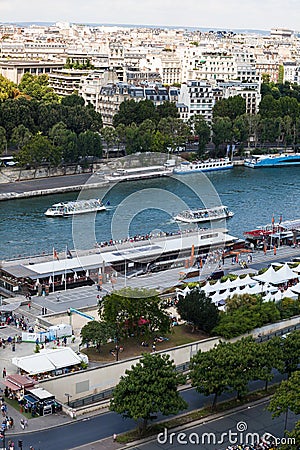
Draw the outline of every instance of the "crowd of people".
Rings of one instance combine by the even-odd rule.
[[[132,243],[142,241],[146,241],[152,239],[165,237],[178,236],[184,235],[190,233],[197,231],[199,231],[199,229],[189,229],[187,230],[179,230],[172,232],[164,232],[154,233],[156,234],[151,233],[144,235],[136,235],[132,237],[128,237],[121,239],[111,239],[107,241],[103,241],[98,243],[96,243],[96,247],[103,248],[103,247],[114,246],[127,243]]]
[[[275,450],[279,449],[275,442],[266,442],[262,439],[261,441],[257,443],[252,445],[248,444],[230,445],[225,449],[227,450]]]

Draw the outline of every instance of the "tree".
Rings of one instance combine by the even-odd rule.
[[[32,136],[32,133],[22,124],[13,129],[11,139],[11,144],[16,146],[19,150],[27,143],[28,143]]]
[[[52,88],[48,84],[48,75],[44,74],[40,75],[33,75],[29,73],[25,73],[22,78],[20,83],[18,87],[21,92],[29,96],[38,100],[42,100],[46,102],[57,102],[59,99],[59,95],[55,94]]]
[[[84,106],[85,103],[83,98],[77,94],[73,94],[66,96],[62,97],[61,104],[64,106],[74,107],[75,106]]]
[[[187,404],[182,398],[178,392],[177,387],[185,382],[185,377],[176,372],[176,367],[170,359],[169,355],[145,354],[139,363],[126,370],[125,375],[121,377],[119,384],[115,387],[110,405],[110,410],[116,412],[124,417],[132,418],[136,421],[142,421],[141,428],[142,433],[146,430],[148,422],[154,418],[154,414],[160,413],[164,415],[177,414],[178,412],[187,408]]]
[[[265,342],[261,343],[257,347],[257,371],[256,378],[265,381],[265,390],[267,391],[268,387],[268,383],[273,379],[274,375],[273,369],[282,370],[284,366],[283,361],[283,356],[280,337],[275,337]]]
[[[228,390],[228,386],[230,374],[230,371],[227,365],[227,359],[225,358],[226,352],[223,351],[228,348],[223,345],[218,345],[210,350],[203,353],[200,351],[191,359],[190,366],[190,377],[192,382],[192,386],[196,387],[197,391],[204,394],[205,396],[214,395],[212,406],[212,409],[215,409],[217,402],[217,398],[224,392]]]
[[[96,347],[98,352],[100,352],[100,348],[103,344],[107,343],[109,339],[113,338],[115,334],[115,328],[105,322],[102,322],[95,320],[87,323],[81,330],[81,334],[82,344],[88,344],[92,343]]]
[[[192,358],[190,366],[191,370],[190,375],[192,381],[192,385],[196,387],[197,391],[203,393],[207,396],[213,394],[214,396],[212,408],[215,408],[218,396],[224,392],[232,390],[237,391],[237,395],[239,399],[247,392],[249,381],[255,378],[257,370],[257,350],[258,344],[251,338],[242,339],[234,343],[226,342],[221,342],[215,347],[207,352],[203,353],[199,352]]]
[[[158,114],[158,120],[162,118],[167,118],[169,117],[178,118],[178,110],[175,103],[167,101],[161,104],[156,107],[156,110]]]
[[[217,151],[218,150],[220,145],[224,143],[230,143],[232,139],[232,123],[229,117],[216,117],[213,122],[212,127],[212,131],[213,133],[212,140],[215,145]]]
[[[0,154],[4,153],[2,152],[7,152],[7,144],[6,131],[4,127],[0,126]]]
[[[165,333],[170,330],[170,321],[168,316],[163,309],[161,305],[161,301],[155,290],[125,288],[107,295],[103,298],[98,312],[100,317],[109,324],[113,325],[117,324],[118,337],[131,335],[133,334],[139,336],[140,334]]]
[[[272,397],[272,398],[268,407],[268,410],[272,412],[272,417],[277,417],[286,412],[290,409],[292,411],[297,415],[300,414],[300,371],[295,371],[288,380],[283,380]]]
[[[101,138],[99,134],[89,130],[79,134],[78,139],[78,151],[79,155],[83,158],[86,158],[87,156],[91,156],[99,158],[102,156],[102,143]]]
[[[195,115],[191,118],[190,125],[196,136],[198,136],[198,151],[199,155],[203,155],[205,151],[206,147],[206,145],[210,142],[211,138],[211,129],[210,127],[202,115]]]
[[[177,309],[182,319],[192,323],[194,327],[195,327],[204,331],[210,333],[213,328],[218,324],[219,318],[219,312],[217,306],[213,304],[210,298],[206,297],[205,293],[198,288],[194,288],[192,291],[185,296],[179,296],[179,300],[177,304]]]
[[[106,144],[107,148],[107,158],[108,156],[109,150],[116,144],[117,140],[117,134],[115,129],[111,127],[104,127],[101,131],[101,135]]]
[[[235,95],[237,96],[230,97],[226,99],[222,99],[216,102],[213,108],[213,118],[220,117],[227,117],[232,121],[246,112],[246,100],[239,95]]]
[[[55,166],[61,161],[61,154],[59,149],[53,146],[46,136],[43,136],[40,132],[34,136],[28,142],[17,155],[16,159],[21,166],[25,166],[28,165],[36,167],[43,163],[48,163]]]
[[[16,86],[13,82],[10,81],[2,75],[0,75],[0,101],[4,101],[9,98],[15,98],[19,93]]]
[[[285,339],[282,339],[282,344],[281,342],[282,347],[284,362],[284,368],[282,372],[287,374],[289,378],[291,376],[292,372],[296,371],[300,362],[300,331],[297,330],[287,335]]]

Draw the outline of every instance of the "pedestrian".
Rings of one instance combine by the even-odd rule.
[[[47,313],[47,308],[45,306],[44,310],[45,316]]]
[[[29,300],[28,305],[29,311],[31,308],[31,304]]]
[[[274,247],[274,256],[276,256],[277,251],[276,244]]]
[[[42,307],[42,315],[44,315],[44,307]]]
[[[117,434],[115,432],[113,435],[113,442],[116,442],[117,438]]]
[[[2,374],[3,378],[5,378],[7,374],[6,368],[4,366]]]
[[[58,302],[60,301],[60,296],[61,295],[57,294],[56,299],[57,303]]]
[[[152,347],[152,351],[155,352],[156,350],[156,346],[155,342],[153,342]]]

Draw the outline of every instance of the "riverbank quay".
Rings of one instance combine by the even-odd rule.
[[[23,181],[14,182],[6,184],[0,184],[0,201],[34,197],[57,194],[59,193],[76,192],[86,189],[96,189],[105,187],[108,183],[104,181],[103,177],[98,175],[89,173],[90,174],[84,174],[70,175]]]

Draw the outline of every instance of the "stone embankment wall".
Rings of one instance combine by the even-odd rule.
[[[131,168],[154,165],[163,165],[168,158],[168,154],[154,153],[142,153],[120,158],[103,160],[102,162],[89,165],[87,168],[79,165],[73,165],[56,168],[42,167],[35,169],[23,169],[15,167],[4,167],[0,169],[0,183],[6,183],[10,182],[31,180],[58,176],[71,175],[83,173],[90,173],[98,171],[102,171],[108,173],[114,170],[122,168]],[[172,156],[172,159],[176,160],[181,159],[177,156]]]

